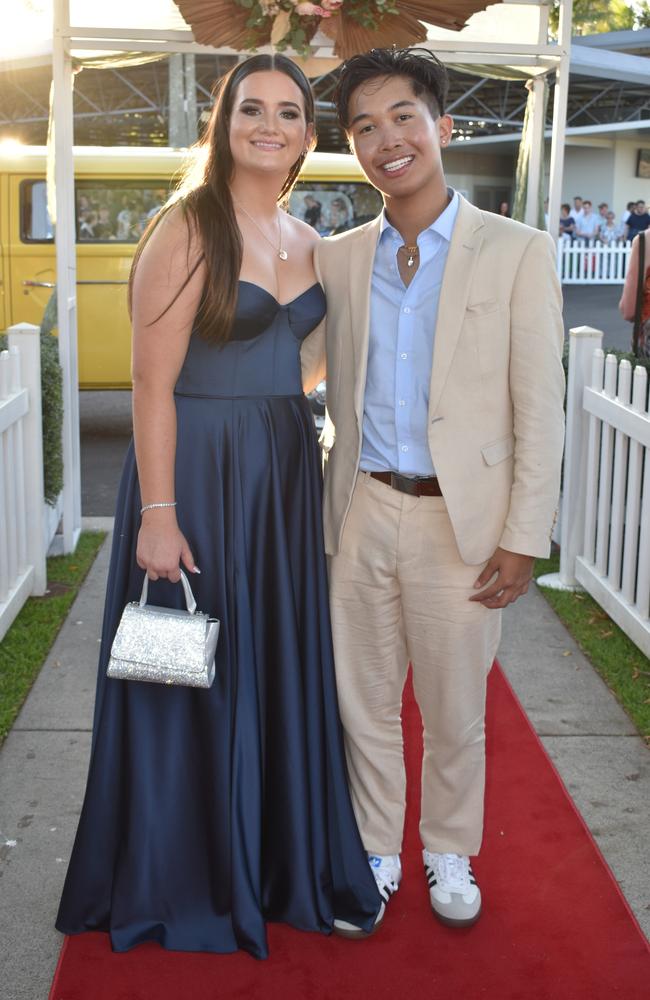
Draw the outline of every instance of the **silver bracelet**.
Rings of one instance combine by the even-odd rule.
[[[172,502],[168,502],[152,503],[144,505],[141,509],[140,513],[143,514],[145,511],[156,508],[175,507],[177,504],[176,500]]]

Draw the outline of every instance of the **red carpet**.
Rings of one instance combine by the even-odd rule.
[[[280,925],[269,928],[271,959],[261,963],[244,954],[216,956],[169,953],[154,945],[144,945],[126,954],[112,954],[106,934],[88,934],[66,939],[49,1000],[288,1000],[480,1000],[646,1000],[650,994],[650,956],[647,943],[501,671],[496,666],[490,677],[488,705],[488,780],[484,847],[474,867],[484,895],[483,917],[473,929],[451,931],[436,922],[430,913],[417,833],[419,793],[420,719],[410,694],[404,712],[411,786],[402,887],[390,904],[384,925],[378,935],[361,943],[296,932]]]

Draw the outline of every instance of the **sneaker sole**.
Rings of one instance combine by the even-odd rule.
[[[334,934],[348,940],[365,940],[372,936],[381,926],[384,920],[385,915],[385,911],[381,918],[381,919],[376,922],[371,930],[367,932],[361,929],[350,930],[339,928],[334,925],[333,930]]]
[[[461,918],[451,918],[441,914],[432,905],[431,907],[432,913],[440,922],[446,926],[453,928],[458,928],[469,927],[475,924],[481,916],[482,908],[479,908],[478,912],[472,917],[463,919]]]

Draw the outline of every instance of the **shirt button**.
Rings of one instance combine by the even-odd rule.
[[[402,358],[400,359],[407,359],[408,356],[407,353],[401,353],[400,357]]]
[[[401,451],[404,452],[408,452],[408,446],[404,445],[401,447]]]
[[[403,311],[406,314],[410,314],[410,306],[409,308],[408,306],[404,308]]]
[[[402,407],[406,405],[406,404],[405,400],[400,400],[399,402],[399,406]]]

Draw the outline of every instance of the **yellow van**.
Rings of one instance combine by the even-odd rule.
[[[165,201],[185,155],[182,151],[152,148],[77,147],[74,152],[77,249],[79,384],[86,389],[130,387],[130,329],[126,304],[126,287],[135,246],[146,224]],[[45,175],[46,155],[44,147],[6,147],[0,144],[0,330],[19,322],[40,323],[56,279],[53,234],[47,212]],[[312,153],[290,200],[290,211],[315,227],[323,235],[339,232],[373,218],[382,207],[378,194],[368,185],[353,157],[340,154]]]

